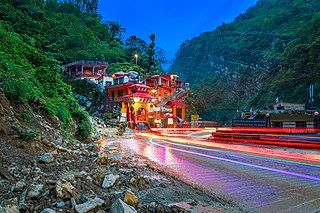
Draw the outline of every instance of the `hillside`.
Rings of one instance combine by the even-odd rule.
[[[216,120],[226,122],[235,117],[238,111],[248,110],[252,106],[258,107],[274,101],[277,96],[280,100],[309,103],[309,86],[312,82],[315,86],[315,105],[319,104],[320,85],[319,64],[319,51],[320,34],[319,30],[320,20],[320,1],[312,0],[303,1],[299,0],[260,0],[256,5],[248,9],[244,14],[240,14],[233,22],[219,26],[213,31],[204,33],[190,40],[184,42],[176,54],[176,58],[169,71],[177,74],[190,83],[195,97],[198,102],[198,109],[204,119]]]

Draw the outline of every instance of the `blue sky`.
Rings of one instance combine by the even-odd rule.
[[[98,12],[102,15],[104,20],[109,21],[118,21],[127,31],[123,37],[125,39],[131,35],[135,35],[149,43],[150,41],[148,36],[153,33],[156,35],[156,45],[166,50],[166,57],[169,61],[173,59],[175,53],[183,42],[196,36],[203,32],[212,31],[222,23],[229,23],[238,15],[245,12],[251,6],[255,4],[258,0],[178,0],[104,0],[100,0]],[[169,67],[166,64],[165,68]]]

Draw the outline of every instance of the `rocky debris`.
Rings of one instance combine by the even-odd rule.
[[[134,209],[135,208],[131,206],[122,201],[121,199],[117,199],[112,205],[110,211],[110,213],[134,213],[138,212]]]
[[[72,198],[70,197],[78,198],[78,193],[77,195],[76,189],[72,184],[63,179],[57,182],[55,190],[58,197],[64,200],[68,199]]]
[[[97,159],[95,159],[95,162],[98,164],[104,165],[108,164],[108,155],[106,153],[103,153],[99,154]]]
[[[15,184],[14,189],[14,191],[19,192],[17,191],[21,191],[25,188],[26,184],[24,181],[19,181]]]
[[[128,191],[125,192],[124,198],[124,202],[134,206],[139,202],[139,200],[135,195],[134,193],[128,190]]]
[[[0,178],[1,176],[10,181],[14,181],[15,179],[11,174],[2,168],[0,166]]]
[[[111,188],[120,177],[121,176],[117,175],[109,174],[110,175],[105,175],[102,185],[102,188],[108,189],[106,188]]]
[[[5,200],[1,203],[0,204],[0,212],[3,213],[19,213],[18,199],[17,198],[13,198],[11,199]]]
[[[45,208],[47,209],[43,209],[40,213],[56,213],[56,211],[50,208]]]
[[[43,184],[36,184],[38,185],[31,184],[30,187],[30,189],[28,193],[27,194],[27,198],[31,199],[36,198],[40,195],[43,188]]]
[[[54,161],[55,159],[54,155],[51,153],[44,153],[43,155],[38,158],[38,162],[43,163],[50,163]]]
[[[177,179],[165,168],[143,157],[128,152],[122,145],[122,140],[127,140],[124,136],[115,138],[118,130],[114,128],[107,128],[102,122],[98,121],[98,127],[106,137],[100,134],[93,137],[84,142],[68,139],[61,135],[57,125],[52,126],[40,108],[40,113],[33,111],[24,105],[19,105],[19,109],[13,108],[0,91],[0,160],[1,164],[0,171],[0,213],[15,212],[38,212],[45,213],[62,212],[71,213],[85,211],[100,213],[113,212],[186,212],[179,205],[185,201],[194,212],[199,204],[195,205],[186,199],[201,200],[203,207],[216,206],[219,212],[237,212],[241,209],[227,202],[218,200],[211,195],[195,189]],[[27,129],[37,130],[39,134],[33,139],[28,142],[21,140],[17,132],[12,130],[12,125]],[[22,112],[30,115],[31,120],[24,123],[21,118]],[[71,123],[71,128],[76,128],[75,123]],[[48,118],[54,123],[56,118]]]
[[[75,208],[76,212],[79,213],[85,213],[90,211],[104,204],[104,201],[102,199],[98,198],[93,198],[95,199],[86,202],[82,204],[76,205]]]

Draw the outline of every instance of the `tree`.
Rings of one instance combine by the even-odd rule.
[[[109,33],[112,40],[118,40],[116,39],[120,40],[120,37],[121,39],[123,33],[126,32],[125,28],[122,28],[120,24],[118,22],[114,21],[109,21],[108,23],[107,21],[108,29]]]
[[[151,67],[154,65],[156,65],[156,63],[154,59],[155,53],[155,34],[151,34],[150,36],[149,34],[149,37],[151,41],[151,43],[149,45],[146,53],[148,58],[147,61],[148,65],[147,66],[147,72],[148,74],[151,73]]]

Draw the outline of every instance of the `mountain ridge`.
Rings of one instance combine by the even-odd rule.
[[[320,21],[320,3],[313,0],[304,1],[272,0],[260,0],[243,14],[238,15],[232,23],[223,24],[212,31],[203,33],[196,37],[183,43],[178,51],[169,71],[180,75],[183,80],[190,82],[195,97],[199,103],[197,108],[204,119],[226,122],[239,115],[239,111],[247,110],[251,107],[272,102],[277,97],[285,101],[309,102],[308,91],[310,83],[315,84],[315,91],[319,90],[319,75],[317,74],[319,54],[313,50],[317,47],[320,34],[318,28]],[[318,93],[313,105],[319,102]],[[204,94],[212,94],[210,98]]]

